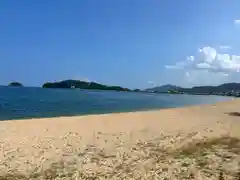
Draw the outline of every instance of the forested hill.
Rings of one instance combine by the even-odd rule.
[[[169,92],[180,93],[197,94],[214,94],[231,93],[240,93],[240,83],[227,83],[217,86],[197,86],[190,88],[184,88],[173,85],[167,85],[146,89],[146,91],[150,91],[158,93],[165,92]]]
[[[63,80],[65,81],[55,82],[48,82],[42,85],[44,86],[41,87],[46,88],[71,88],[88,89],[105,90],[125,91],[130,91],[130,89],[121,87],[119,86],[109,86],[101,84],[94,82],[88,82],[76,80]]]
[[[174,85],[168,84],[165,85],[159,86],[151,88],[146,89],[145,91],[160,92],[158,93],[164,92],[168,92],[170,90],[176,90],[182,88]]]
[[[12,82],[7,85],[9,86],[20,87],[24,87],[23,86],[21,83],[17,82]]]
[[[213,93],[221,93],[233,91],[236,92],[236,91],[239,92],[240,90],[240,83],[227,83],[217,86],[198,86],[190,88],[184,88],[178,89],[179,91],[191,93],[202,93],[206,94]]]

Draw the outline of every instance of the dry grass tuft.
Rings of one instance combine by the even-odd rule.
[[[192,142],[188,144],[187,144],[180,149],[178,153],[181,155],[187,156],[191,156],[199,153],[203,154],[204,153],[208,150],[213,150],[213,148],[219,147],[233,152],[236,151],[240,150],[240,139],[233,137],[224,136],[222,137],[208,139]]]
[[[110,154],[104,149],[93,147],[84,151],[78,157],[74,162],[67,162],[63,160],[52,164],[49,168],[39,172],[33,172],[27,175],[19,173],[8,173],[0,175],[0,180],[25,180],[29,179],[34,180],[46,179],[51,180],[67,180],[86,179],[90,180],[105,179],[195,179],[198,173],[200,174],[201,178],[206,179],[206,178],[223,180],[226,177],[230,179],[240,180],[240,167],[238,163],[238,170],[232,170],[235,168],[227,168],[227,166],[236,164],[240,155],[240,139],[226,136],[216,138],[197,140],[191,142],[184,145],[180,148],[174,149],[166,148],[164,145],[169,139],[160,138],[149,141],[140,141],[130,147],[123,150],[118,149]],[[87,166],[90,164],[94,166]]]
[[[233,116],[240,116],[240,112],[231,112],[227,113],[228,115]]]

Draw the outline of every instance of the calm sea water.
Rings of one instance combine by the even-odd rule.
[[[7,87],[0,87],[0,120],[46,117],[65,116],[92,114],[135,111],[157,109],[177,107],[192,105],[213,103],[230,99],[226,97],[214,96],[201,96],[179,95],[157,94],[137,93],[105,91],[98,91],[78,90],[68,89],[70,90],[58,89],[26,88]]]

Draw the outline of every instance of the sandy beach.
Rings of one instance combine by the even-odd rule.
[[[236,112],[240,112],[240,100],[233,100],[212,105],[205,105],[163,110],[140,112],[97,115],[24,120],[10,121],[0,121],[0,180],[27,179],[56,179],[60,180],[67,179],[167,179],[240,179],[240,115]]]

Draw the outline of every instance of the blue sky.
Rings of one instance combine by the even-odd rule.
[[[240,61],[238,57],[240,49],[240,21],[239,0],[203,0],[199,1],[185,0],[180,1],[172,0],[81,0],[35,0],[0,0],[0,84],[7,84],[11,81],[19,81],[28,86],[40,86],[43,82],[67,79],[75,79],[95,81],[106,84],[123,86],[131,88],[143,88],[170,83],[185,86],[205,84],[216,84],[239,80],[239,75]]]

